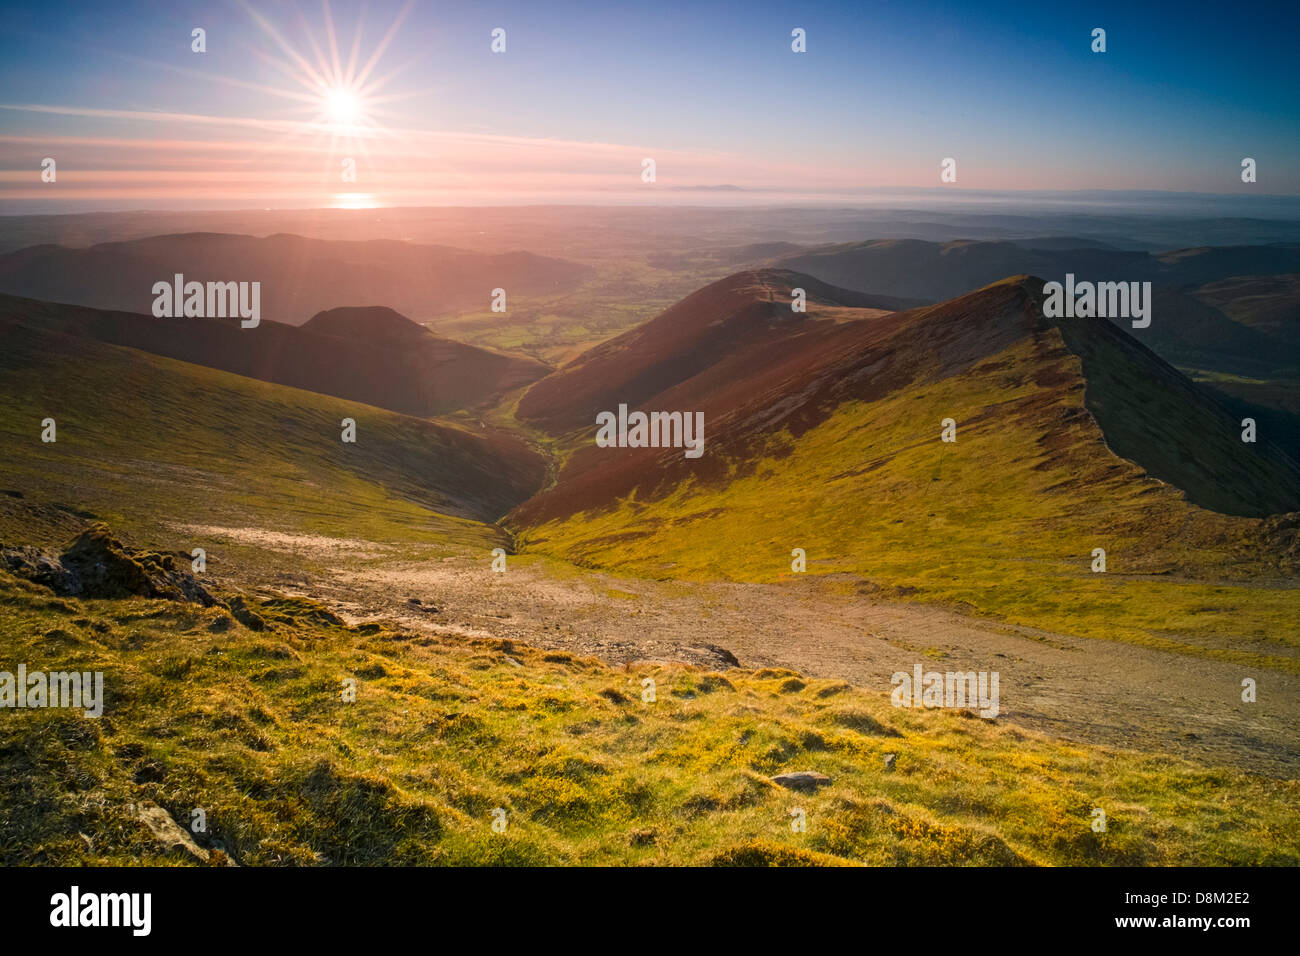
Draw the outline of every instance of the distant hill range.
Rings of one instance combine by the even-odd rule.
[[[432,416],[493,402],[500,396],[544,376],[547,366],[526,357],[509,356],[440,337],[386,307],[341,308],[320,312],[299,328],[264,319],[256,328],[241,329],[238,319],[172,318],[43,302],[0,294],[0,325],[7,323],[95,339],[270,382],[357,401],[415,416]]]
[[[1015,274],[1028,274],[1060,282],[1068,272],[1085,281],[1150,281],[1157,292],[1153,321],[1141,340],[1171,363],[1245,375],[1292,376],[1300,370],[1300,318],[1295,284],[1300,273],[1300,244],[1288,243],[1249,246],[1193,248],[1154,253],[1120,250],[1085,241],[1056,238],[1013,242],[963,240],[940,243],[915,240],[879,240],[832,245],[778,256],[769,261],[776,267],[798,271],[845,288],[929,302],[943,301]],[[1242,277],[1270,278],[1267,293],[1249,288]]]
[[[284,234],[265,237],[211,233],[185,233],[73,248],[53,245],[35,246],[0,256],[0,292],[48,301],[147,314],[151,313],[153,284],[183,273],[187,281],[260,281],[262,316],[284,324],[299,325],[318,312],[349,302],[376,303],[423,321],[444,314],[491,307],[493,289],[504,288],[508,296],[567,291],[577,287],[588,269],[579,264],[524,252],[493,254],[392,240],[346,241],[313,239]]]

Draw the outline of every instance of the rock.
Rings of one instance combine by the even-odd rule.
[[[215,850],[210,853],[195,842],[187,831],[174,821],[165,809],[150,801],[128,806],[130,815],[144,825],[156,841],[177,853],[190,858],[199,863],[226,866],[237,865],[223,852]]]
[[[884,764],[883,768],[885,772],[894,772],[897,754],[892,753],[884,754]]]
[[[114,599],[136,596],[202,604],[210,608],[217,602],[189,571],[177,566],[177,556],[129,548],[113,537],[107,525],[98,521],[81,532],[67,550],[57,558],[33,548],[8,549],[4,553],[4,561],[10,570],[65,596]]]
[[[730,667],[740,667],[740,662],[732,652],[720,646],[713,644],[704,644],[703,647],[707,652],[713,655],[724,664]]]
[[[3,550],[4,564],[10,572],[47,587],[59,594],[70,595],[77,593],[79,583],[75,575],[60,564],[57,558],[33,547],[23,546]]]
[[[829,785],[832,781],[830,777],[815,771],[799,771],[779,775],[772,778],[773,782],[788,789],[806,791],[811,791],[823,786]]]

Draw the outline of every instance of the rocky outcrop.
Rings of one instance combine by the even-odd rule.
[[[31,547],[6,548],[0,551],[0,556],[10,572],[48,587],[60,595],[76,597],[118,599],[137,596],[201,604],[206,607],[219,603],[185,566],[187,556],[130,548],[114,537],[106,524],[96,523],[81,532],[71,546],[59,556]]]

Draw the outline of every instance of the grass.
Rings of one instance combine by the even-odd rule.
[[[6,711],[0,729],[0,864],[165,864],[178,861],[129,816],[127,806],[153,800],[184,825],[202,807],[209,829],[194,838],[245,865],[384,864],[708,864],[731,865],[908,864],[1296,864],[1300,858],[1294,815],[1300,784],[1193,766],[1179,760],[1069,744],[963,713],[893,709],[887,697],[781,670],[707,672],[672,663],[623,668],[498,641],[432,637],[374,623],[349,629],[306,599],[250,599],[270,629],[250,632],[219,609],[149,600],[91,601],[63,599],[0,571],[0,643],[6,668],[103,670],[108,702],[98,721],[64,710]],[[834,782],[815,794],[789,792],[770,782],[775,773],[808,769],[828,774]],[[1094,834],[1089,823],[1095,806],[1107,813],[1108,832]],[[344,678],[356,680],[356,703],[341,700]],[[657,682],[655,703],[641,700],[646,677]],[[790,829],[795,808],[806,813],[806,833]],[[495,809],[506,810],[506,832],[491,829]]]
[[[726,273],[695,268],[660,269],[631,258],[621,257],[615,261],[593,262],[594,274],[578,290],[558,295],[509,296],[507,312],[473,311],[433,320],[429,325],[436,333],[480,346],[521,352],[555,365],[563,364],[592,346],[654,317],[689,293]]]

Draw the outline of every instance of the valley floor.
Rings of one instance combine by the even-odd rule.
[[[328,603],[353,624],[383,619],[426,632],[505,639],[597,657],[618,665],[640,660],[678,660],[715,669],[781,667],[887,694],[892,674],[922,664],[926,671],[997,671],[1000,675],[1000,719],[1079,742],[1158,753],[1293,779],[1300,764],[1295,728],[1300,722],[1300,676],[1137,646],[1008,626],[921,604],[882,600],[856,592],[855,583],[843,576],[798,579],[774,584],[703,584],[616,577],[526,555],[509,557],[505,573],[492,573],[488,554],[481,559],[430,552],[428,557],[340,538],[272,536],[253,528],[204,528],[205,536],[237,546],[294,555],[293,563],[313,572],[282,577],[274,586]],[[1258,702],[1242,703],[1240,685],[1246,676],[1257,680]],[[251,570],[246,587],[266,584],[265,572]]]

